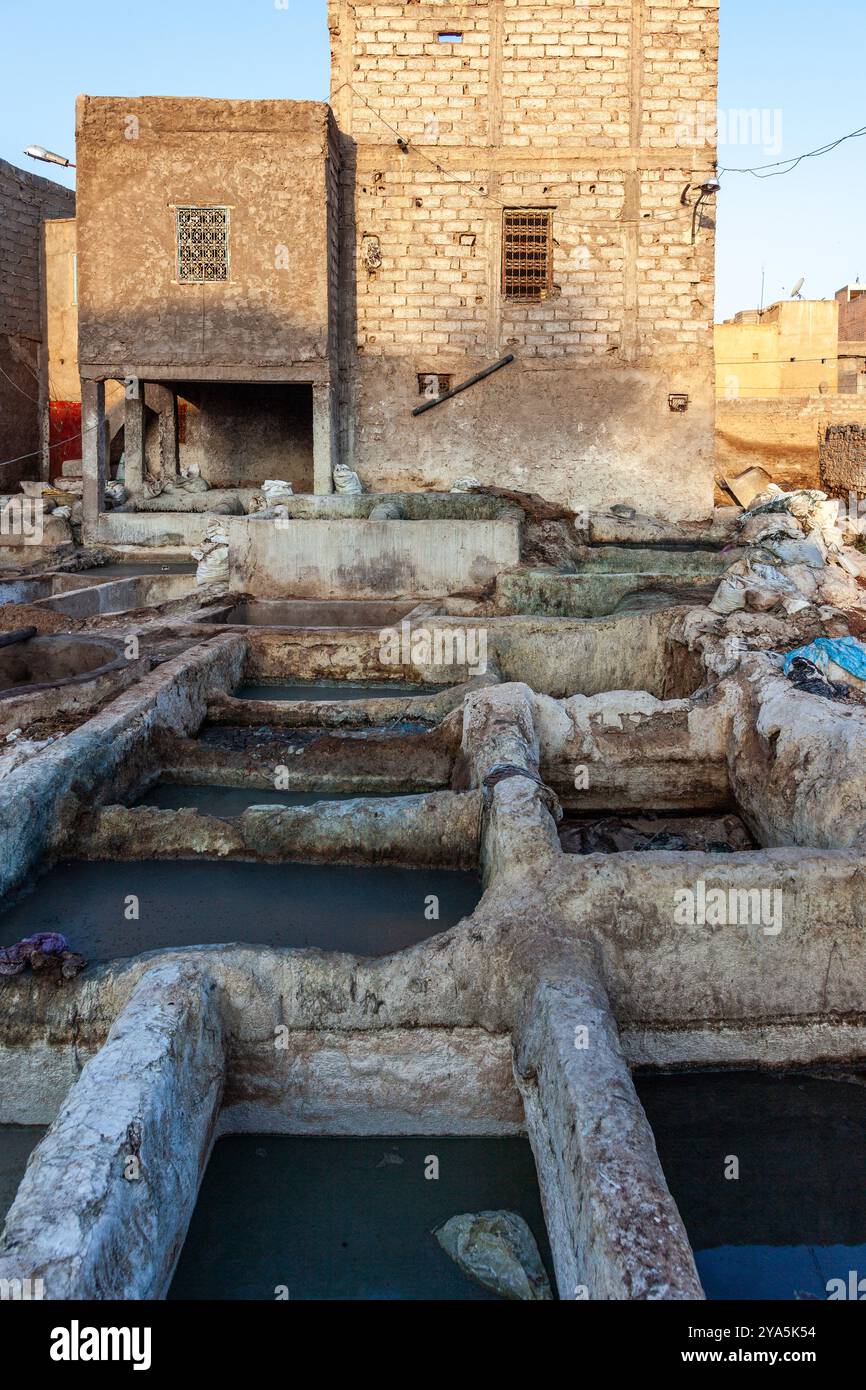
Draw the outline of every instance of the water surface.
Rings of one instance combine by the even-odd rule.
[[[274,1300],[276,1289],[285,1289],[289,1299],[415,1300],[424,1299],[493,1300],[497,1298],[465,1276],[440,1247],[432,1231],[455,1214],[504,1209],[518,1212],[532,1228],[550,1278],[553,1272],[529,1141],[519,1138],[303,1138],[245,1135],[223,1138],[214,1147],[170,1292],[171,1299]],[[439,1179],[425,1178],[431,1155],[439,1159]]]
[[[350,682],[309,682],[305,683],[253,682],[242,685],[234,693],[237,699],[289,701],[355,701],[367,699],[429,696],[437,694],[448,687],[425,685],[406,682],[366,683]]]
[[[40,931],[62,931],[73,949],[93,963],[178,946],[235,942],[279,947],[316,948],[382,957],[448,929],[473,910],[483,893],[480,875],[470,871],[334,864],[264,863],[189,861],[63,862],[39,880],[31,893],[21,898],[0,917],[0,946]],[[128,898],[138,899],[138,920],[126,920]],[[438,899],[438,920],[425,916],[431,895]]]
[[[134,804],[138,806],[168,809],[193,808],[204,814],[223,817],[240,815],[252,806],[292,807],[313,805],[322,802],[342,802],[369,795],[382,796],[381,790],[369,793],[357,790],[345,793],[322,790],[285,790],[207,785],[180,785],[161,783],[153,787]]]
[[[828,1299],[828,1281],[848,1278],[852,1270],[866,1280],[866,1075],[850,1073],[850,1079],[824,1079],[813,1074],[703,1073],[634,1079],[639,1095],[652,1125],[662,1165],[695,1251],[698,1270],[708,1299],[764,1300]],[[739,1161],[739,1178],[726,1180],[725,1169],[732,1157]]]
[[[4,1223],[9,1209],[15,1197],[31,1153],[46,1132],[47,1126],[0,1125],[0,1230]]]

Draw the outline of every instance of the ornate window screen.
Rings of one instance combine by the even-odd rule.
[[[552,209],[514,208],[503,211],[502,266],[502,292],[508,298],[526,301],[541,300],[547,297],[552,281]]]
[[[178,206],[176,210],[177,260],[178,280],[182,283],[207,283],[227,280],[229,267],[229,207]]]

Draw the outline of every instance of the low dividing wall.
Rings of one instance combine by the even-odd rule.
[[[463,592],[481,593],[503,569],[518,565],[520,557],[520,526],[516,520],[463,520],[459,519],[379,521],[360,519],[320,520],[290,520],[280,528],[270,522],[228,518],[232,588],[262,597],[303,597],[402,598],[408,595],[423,598]]]

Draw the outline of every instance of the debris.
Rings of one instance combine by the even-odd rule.
[[[789,675],[795,663],[799,660],[814,666],[830,683],[839,682],[866,690],[866,645],[854,637],[847,636],[838,638],[820,637],[805,646],[796,649],[786,655],[783,668],[785,674]]]
[[[855,699],[852,687],[843,682],[830,680],[817,664],[801,656],[794,656],[786,670],[792,684],[799,691],[842,702],[851,702]]]
[[[755,497],[764,492],[771,483],[771,477],[765,470],[759,467],[751,467],[735,478],[723,477],[721,481],[724,487],[733,497],[740,506],[749,507]]]
[[[450,493],[464,493],[479,489],[483,486],[478,478],[473,475],[467,475],[456,478],[450,489]]]
[[[71,978],[87,965],[83,957],[69,950],[67,939],[60,932],[36,933],[6,948],[0,948],[0,976],[14,976],[23,972],[28,965],[35,972],[54,974],[58,980]]]
[[[829,605],[846,612],[865,608],[860,580],[866,586],[866,556],[845,543],[852,527],[844,523],[838,500],[831,499],[818,489],[797,489],[787,493],[772,483],[739,520],[736,538],[743,549],[721,579],[709,608],[725,616],[743,609],[761,612],[781,608],[789,618],[813,604]]]
[[[483,1287],[506,1299],[517,1301],[553,1301],[553,1295],[533,1234],[522,1217],[512,1211],[483,1211],[478,1213],[455,1215],[434,1232],[441,1247],[464,1273]]]
[[[643,851],[696,851],[714,853],[736,853],[754,849],[754,843],[745,825],[738,816],[732,814],[718,817],[606,817],[596,820],[568,820],[559,828],[560,845],[566,854],[614,853]]]
[[[740,575],[728,574],[723,577],[709,605],[710,609],[715,612],[726,616],[732,613],[746,608],[746,582]]]
[[[82,627],[82,621],[65,614],[38,604],[22,604],[6,603],[0,605],[0,632],[8,632],[33,627],[38,634],[76,631]]]
[[[122,482],[114,481],[105,483],[105,495],[118,505],[124,503],[127,499],[128,494],[126,489]]]
[[[809,606],[810,598],[806,597],[795,582],[774,565],[766,563],[765,553],[757,550],[732,565],[723,577],[709,606],[715,612],[726,614],[745,608],[755,611],[769,611],[782,606],[789,617]]]

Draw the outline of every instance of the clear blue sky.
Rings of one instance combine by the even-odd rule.
[[[15,163],[53,177],[53,170],[23,158],[23,146],[34,142],[74,157],[74,99],[77,93],[124,95],[156,94],[324,99],[328,91],[328,41],[323,0],[146,0],[139,7],[103,0],[0,0],[0,26],[6,58],[0,93],[0,154]],[[866,0],[827,0],[819,6],[808,0],[721,0],[722,32],[720,111],[756,108],[768,112],[761,145],[722,144],[720,164],[750,166],[801,153],[866,124]],[[717,318],[759,302],[762,266],[766,266],[766,302],[782,296],[804,274],[806,297],[829,297],[845,282],[866,276],[866,138],[780,177],[759,181],[747,175],[725,174],[719,201]],[[776,111],[781,111],[781,130],[774,128]],[[772,148],[781,133],[781,154]]]

